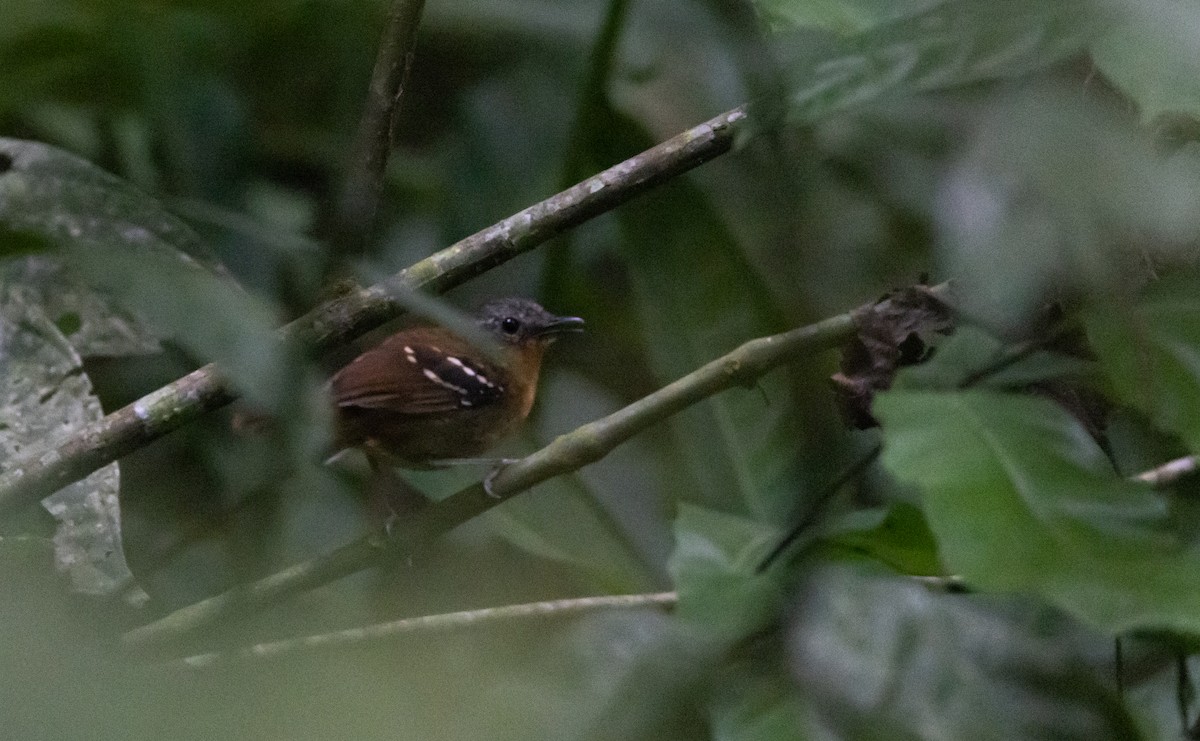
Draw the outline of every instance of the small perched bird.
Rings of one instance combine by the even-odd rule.
[[[408,468],[428,468],[440,461],[477,457],[512,432],[527,417],[534,400],[544,351],[561,333],[582,331],[582,318],[554,316],[534,301],[519,298],[505,298],[486,303],[477,314],[478,323],[500,346],[501,363],[492,360],[450,330],[432,325],[402,330],[357,357],[332,378],[331,387],[337,414],[337,448],[362,447],[376,466],[375,457],[382,452],[395,463]]]

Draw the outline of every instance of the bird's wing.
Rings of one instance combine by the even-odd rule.
[[[465,346],[445,347],[446,342],[435,345],[394,338],[361,355],[335,375],[330,383],[336,406],[390,411],[394,413],[418,415],[481,407],[496,402],[505,393],[498,374],[494,369],[466,358]]]

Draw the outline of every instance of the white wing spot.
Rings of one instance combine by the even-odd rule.
[[[424,376],[431,381],[443,387],[454,391],[460,394],[465,394],[467,393],[466,389],[447,382],[430,369],[427,368],[422,371]]]

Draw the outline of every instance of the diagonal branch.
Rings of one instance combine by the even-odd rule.
[[[756,379],[780,365],[839,345],[854,334],[856,312],[847,312],[808,326],[775,335],[750,340],[733,351],[604,418],[589,423],[559,437],[540,450],[502,470],[491,483],[491,496],[479,482],[422,509],[411,519],[398,524],[388,541],[366,536],[324,556],[294,566],[260,580],[188,606],[124,635],[128,646],[148,646],[186,637],[219,621],[223,617],[255,610],[393,558],[406,558],[418,553],[441,535],[539,483],[601,459],[624,441],[698,402],[734,386],[752,387]]]
[[[403,306],[393,296],[411,290],[444,291],[540,245],[560,233],[619,206],[636,195],[730,150],[737,130],[744,128],[745,112],[740,106],[705,122],[491,226],[415,264],[380,283],[329,302],[282,328],[285,336],[298,338],[318,350],[325,350],[369,330],[403,313]],[[34,503],[74,481],[233,400],[234,394],[214,366],[210,364],[77,431],[42,451],[11,463],[0,476],[0,517]]]

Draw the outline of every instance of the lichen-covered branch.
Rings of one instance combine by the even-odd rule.
[[[240,660],[271,658],[302,651],[331,648],[390,638],[409,633],[446,631],[485,624],[522,619],[560,618],[604,610],[649,607],[672,607],[678,602],[678,594],[673,592],[598,596],[555,600],[487,608],[409,618],[328,633],[262,643],[233,651],[198,654],[180,660],[187,666],[199,668]]]
[[[635,435],[710,396],[735,386],[751,387],[758,378],[781,364],[840,345],[855,332],[855,312],[847,312],[808,326],[751,341],[612,414],[564,434],[540,450],[502,470],[491,483],[490,496],[479,482],[427,507],[394,527],[389,540],[366,537],[324,556],[297,565],[266,578],[193,604],[126,634],[125,641],[128,646],[148,646],[186,637],[232,614],[251,611],[392,558],[408,558],[418,553],[441,535],[543,481],[598,460]]]
[[[326,303],[283,328],[286,335],[297,337],[320,351],[335,346],[402,314],[404,309],[396,296],[410,290],[444,291],[540,245],[552,237],[612,209],[648,189],[728,151],[746,114],[738,107],[639,154],[432,255],[380,283]],[[58,489],[234,399],[234,395],[211,364],[75,432],[41,452],[11,463],[0,476],[0,517],[36,502]]]

